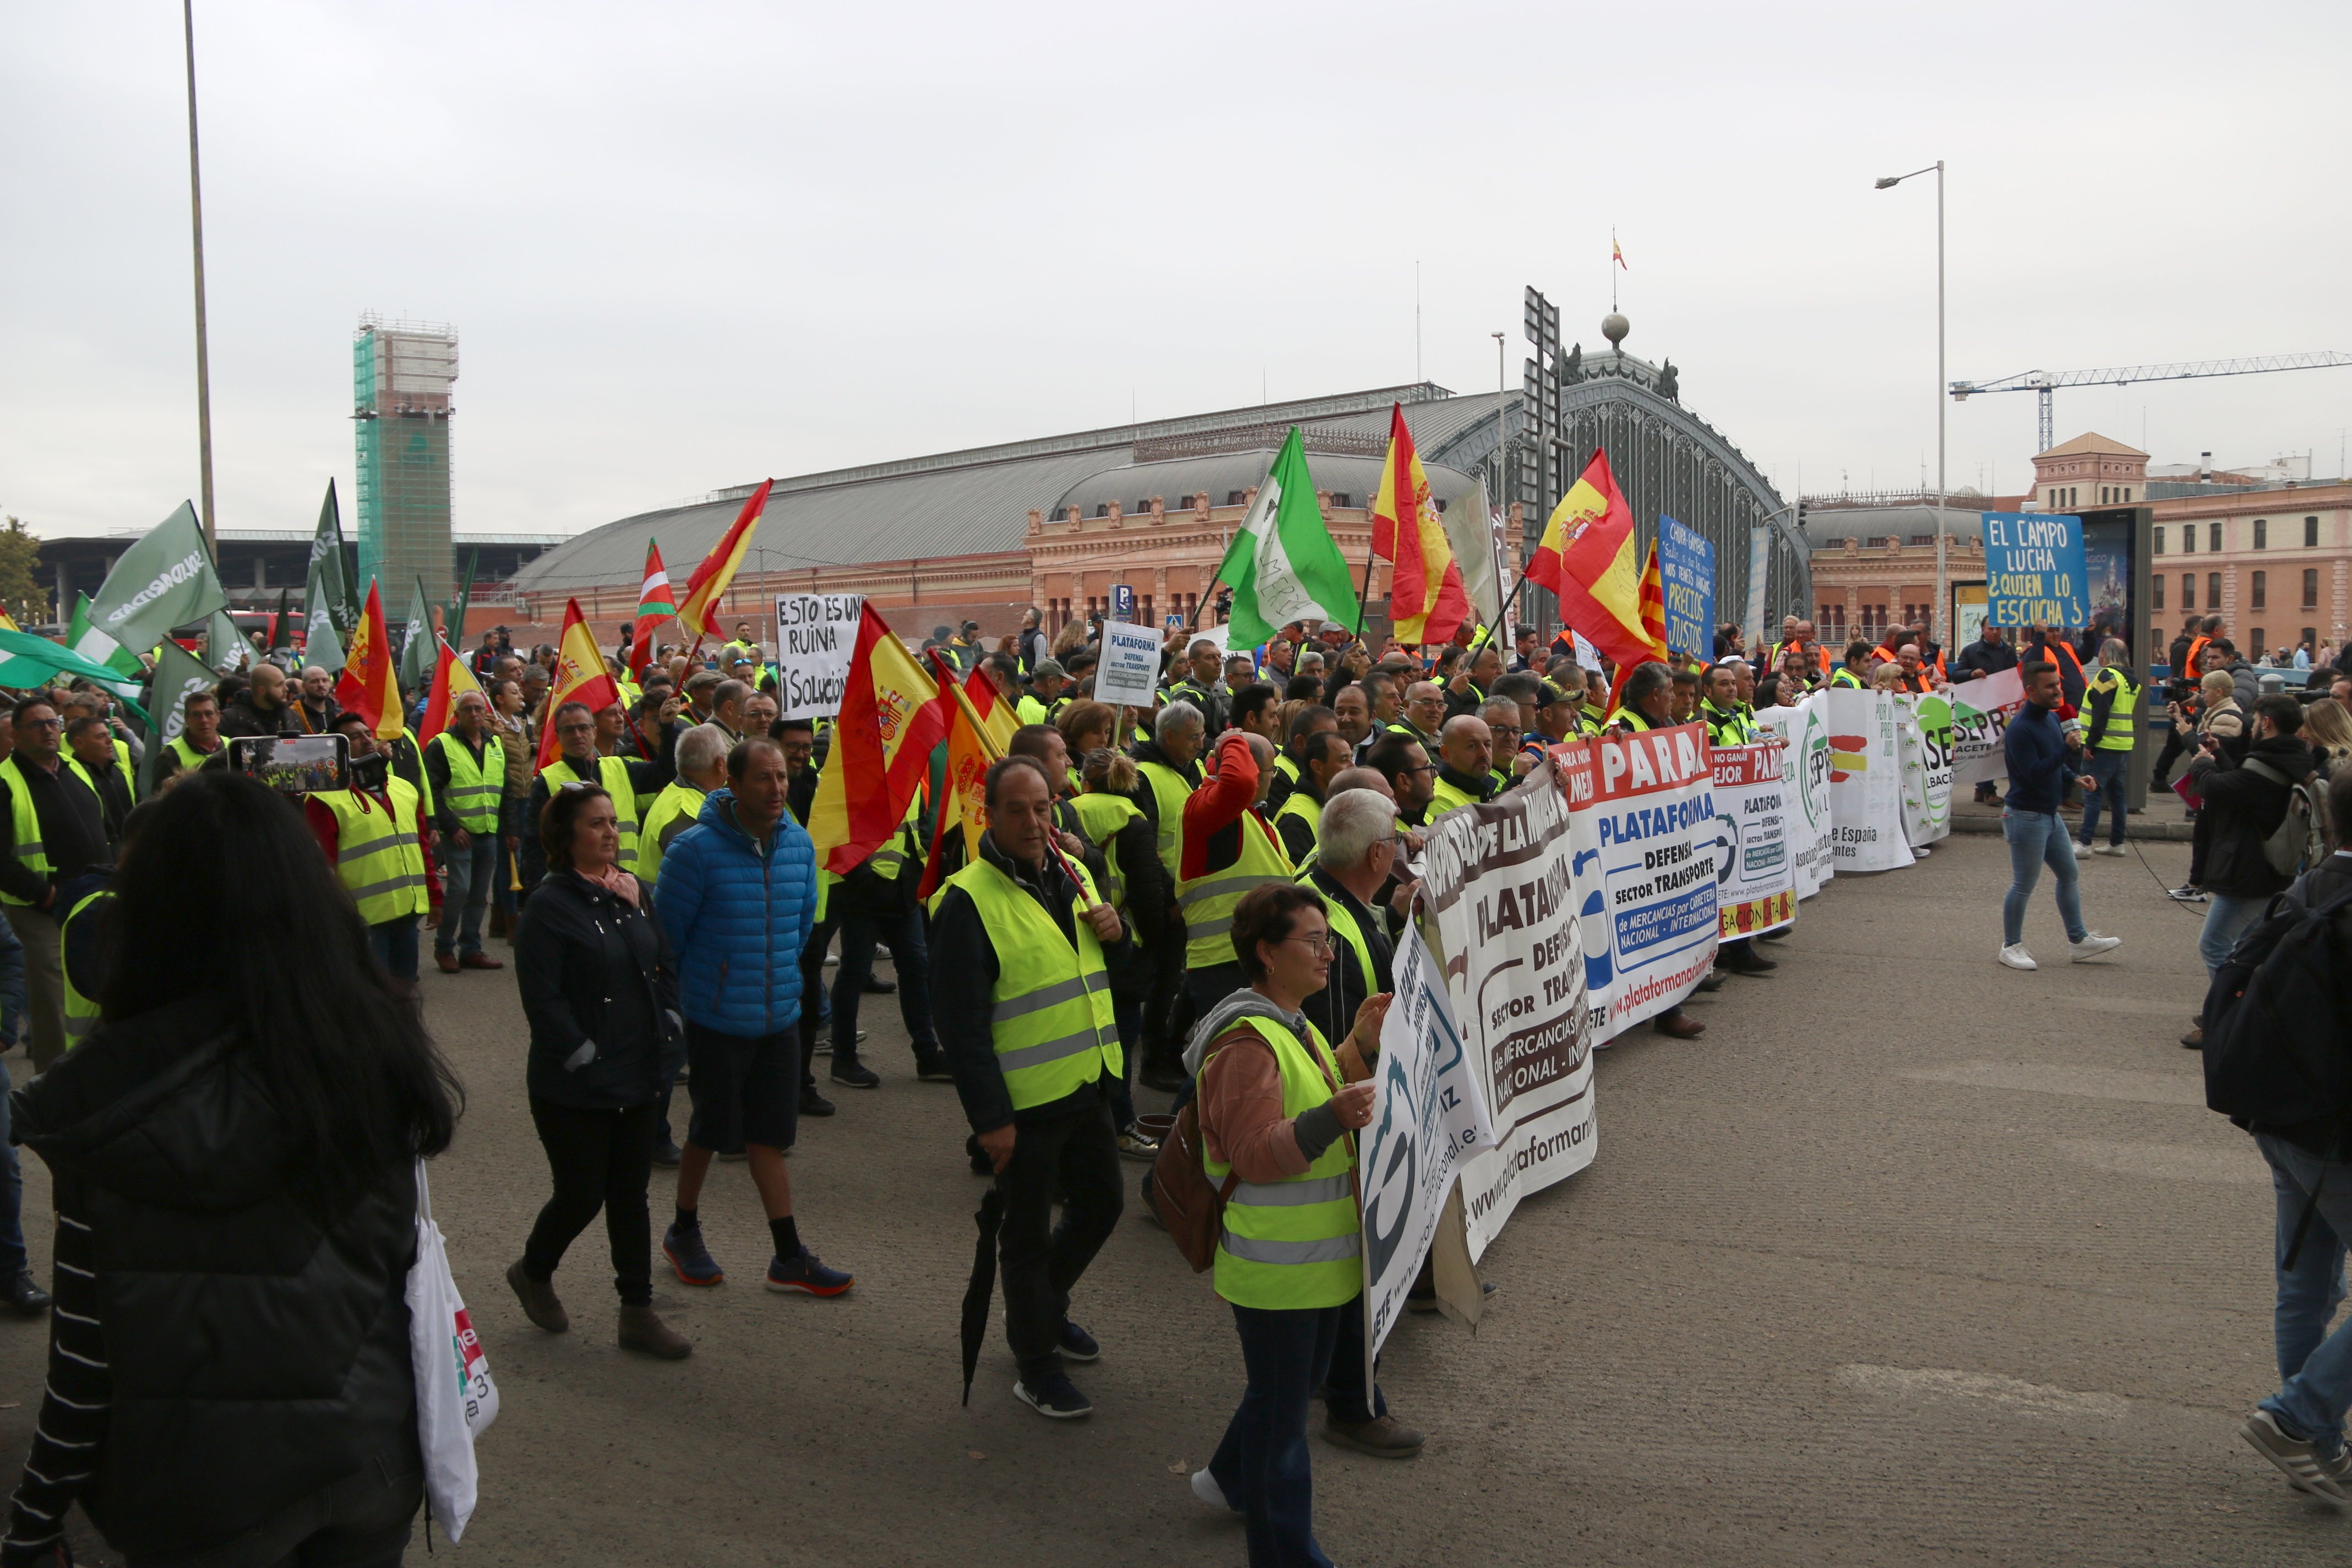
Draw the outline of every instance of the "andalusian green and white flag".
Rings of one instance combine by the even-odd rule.
[[[341,670],[350,637],[356,625],[354,602],[343,552],[335,488],[331,479],[314,534],[306,582],[306,624],[304,661],[333,672]]]
[[[99,629],[127,648],[149,648],[165,641],[172,628],[197,622],[227,606],[228,598],[219,580],[193,506],[185,503],[167,520],[131,546],[118,559],[92,603],[91,621]]]
[[[87,659],[112,669],[122,677],[121,681],[106,683],[118,696],[136,700],[146,671],[137,656],[92,625],[91,599],[85,594],[78,595],[65,639],[66,647]]]
[[[1321,515],[1298,428],[1291,428],[1215,575],[1233,590],[1228,646],[1240,650],[1265,641],[1287,623],[1335,621],[1353,631],[1360,626],[1359,597],[1348,567]]]

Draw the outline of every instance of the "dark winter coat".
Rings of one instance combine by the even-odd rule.
[[[577,1109],[624,1109],[647,1103],[660,1093],[666,1067],[683,1053],[676,975],[663,931],[650,911],[652,888],[639,879],[639,904],[634,910],[619,896],[569,871],[552,872],[534,889],[520,913],[514,943],[517,983],[530,1031],[526,1073],[530,1097]]]
[[[2203,801],[2200,821],[2208,839],[2201,863],[2201,886],[2212,893],[2234,897],[2266,897],[2287,889],[2293,878],[2272,868],[2263,851],[2263,841],[2278,827],[2287,810],[2291,788],[2242,765],[2215,767],[2200,775]],[[2262,761],[2291,779],[2299,780],[2315,769],[2310,747],[2298,736],[2273,736],[2250,742],[2245,759]]]

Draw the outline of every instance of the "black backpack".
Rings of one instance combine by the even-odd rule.
[[[2204,1007],[2203,1062],[2209,1107],[2242,1126],[2256,1122],[2287,1125],[2352,1114],[2352,1013],[2343,994],[2344,955],[2352,952],[2352,891],[2312,910],[2284,893],[2273,899],[2263,917],[2242,936],[2210,984]]]

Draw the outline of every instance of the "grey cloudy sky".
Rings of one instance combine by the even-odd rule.
[[[1874,193],[1872,177],[1948,160],[1952,376],[2352,346],[2341,81],[2352,6],[2312,5],[314,5],[198,0],[218,510],[225,526],[308,526],[327,477],[351,486],[350,334],[361,310],[455,322],[463,340],[455,458],[460,528],[563,531],[751,479],[1073,429],[1412,380],[1418,259],[1423,374],[1460,392],[1493,389],[1499,328],[1517,382],[1521,286],[1545,288],[1588,345],[1607,306],[1610,227],[1623,242],[1630,350],[1680,367],[1684,397],[1790,490],[1915,484],[1934,456],[1933,183]],[[197,489],[180,21],[171,0],[7,1],[0,27],[0,502],[51,535],[149,525]],[[2329,475],[2352,417],[2352,369],[2059,395],[2058,437],[2096,427],[2175,460],[2258,461],[2305,448]],[[2033,397],[2013,394],[1951,410],[1951,482],[2021,488],[2033,442]]]

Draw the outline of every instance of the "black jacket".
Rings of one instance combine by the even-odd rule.
[[[371,1465],[413,1475],[418,1449],[404,1283],[416,1252],[414,1173],[404,1165],[326,1224],[299,1201],[303,1188],[269,1089],[224,1025],[220,1004],[201,996],[100,1030],[13,1098],[16,1133],[52,1168],[58,1211],[89,1226],[111,1405],[89,1480],[75,1489],[85,1510],[113,1547],[134,1558],[228,1541]]]
[[[646,1103],[660,1094],[665,1069],[682,1052],[676,973],[660,923],[649,913],[653,889],[639,879],[639,906],[633,909],[617,895],[571,872],[551,872],[530,894],[520,912],[514,943],[516,977],[530,1032],[525,1077],[530,1098],[577,1109],[624,1109]]]
[[[2005,642],[1997,646],[1988,645],[1979,638],[1972,640],[1953,658],[1949,666],[1951,680],[1956,684],[1977,675],[1990,676],[2016,668],[2019,661],[2016,650]]]
[[[2217,767],[2202,774],[2203,805],[2199,818],[2206,837],[2200,885],[2214,893],[2234,897],[2266,897],[2287,889],[2293,878],[2273,868],[2263,853],[2263,841],[2278,827],[2287,809],[2291,789],[2242,764]],[[2251,742],[2245,753],[2247,760],[2261,760],[2291,779],[2299,780],[2315,769],[2311,748],[2298,736],[2273,736]]]
[[[274,736],[286,733],[299,734],[305,731],[289,706],[283,704],[265,713],[251,702],[250,693],[239,695],[222,710],[218,733],[226,738]]]

